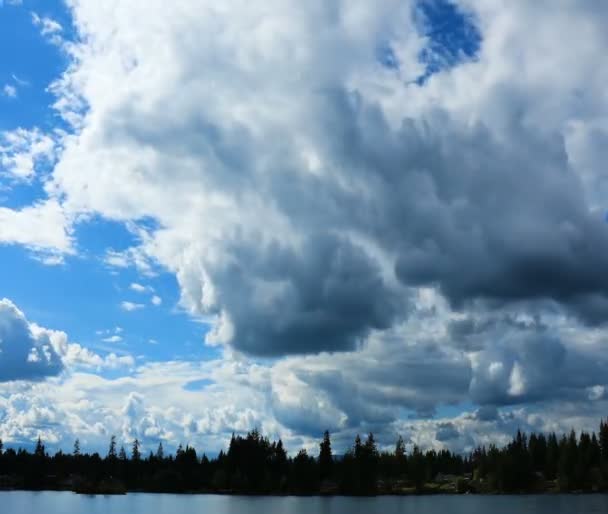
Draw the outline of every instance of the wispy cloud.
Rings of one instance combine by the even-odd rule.
[[[54,44],[60,44],[64,41],[60,35],[63,31],[62,25],[54,19],[47,17],[42,17],[32,11],[32,23],[39,28],[42,35],[48,38],[48,40]]]
[[[122,301],[120,305],[121,309],[127,312],[130,312],[140,310],[144,308],[144,304],[136,303],[128,301]]]
[[[129,287],[130,290],[140,293],[146,293],[153,292],[154,290],[151,286],[147,286],[137,283],[131,283]]]
[[[112,343],[117,343],[122,341],[123,339],[121,336],[117,335],[113,335],[102,339],[103,342]]]

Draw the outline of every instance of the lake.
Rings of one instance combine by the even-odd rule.
[[[124,496],[83,496],[65,492],[0,492],[0,512],[10,514],[200,514],[351,514],[355,513],[374,514],[553,514],[575,514],[608,513],[608,495],[479,496],[475,495],[455,496],[385,497],[367,498],[335,497],[257,497],[198,495],[132,494]]]

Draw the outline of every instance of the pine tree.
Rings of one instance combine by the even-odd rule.
[[[363,454],[363,448],[361,439],[359,434],[357,434],[355,439],[354,448],[354,453],[355,459],[360,460]]]
[[[601,449],[602,460],[608,463],[608,418],[605,423],[603,420],[600,423],[599,438],[599,442]]]
[[[79,439],[76,439],[74,443],[73,450],[73,456],[75,457],[79,457],[81,453]]]
[[[125,462],[123,461],[127,461],[127,455],[124,446],[121,446],[118,457],[120,461]]]
[[[44,457],[45,455],[45,448],[43,444],[42,443],[40,436],[39,436],[37,440],[37,441],[34,453],[37,457]]]
[[[330,435],[328,431],[325,431],[322,442],[320,443],[319,460],[320,476],[321,480],[326,480],[332,476],[333,466],[333,457],[332,453]]]
[[[395,464],[396,466],[395,473],[398,477],[406,472],[406,461],[407,463],[405,443],[402,436],[399,434],[395,447]]]
[[[117,459],[116,442],[116,437],[112,434],[109,448],[108,455],[108,459],[113,460]]]
[[[163,460],[164,458],[164,449],[161,441],[159,443],[156,454],[156,458],[159,460]]]
[[[132,448],[132,452],[131,457],[132,461],[137,461],[141,460],[140,447],[140,443],[138,439],[136,438],[133,443]]]

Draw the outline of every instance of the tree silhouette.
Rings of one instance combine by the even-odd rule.
[[[325,480],[329,479],[332,475],[333,469],[333,459],[330,436],[329,432],[326,430],[324,433],[323,438],[319,446],[319,455],[318,459],[319,463],[320,479]]]
[[[500,448],[494,445],[476,448],[467,455],[455,454],[446,449],[422,451],[417,445],[408,454],[403,438],[399,436],[392,452],[379,449],[374,433],[368,434],[364,442],[358,434],[353,444],[341,458],[334,458],[329,433],[324,432],[317,459],[302,449],[290,458],[281,439],[271,441],[256,429],[244,435],[232,435],[227,451],[220,451],[216,458],[210,459],[190,445],[180,446],[175,455],[166,455],[161,441],[155,453],[146,447],[148,457],[143,457],[139,438],[133,441],[130,459],[122,444],[117,454],[117,439],[112,435],[106,457],[102,457],[97,453],[81,453],[80,442],[76,439],[72,454],[57,453],[51,457],[39,436],[31,453],[24,449],[8,447],[0,441],[0,472],[3,487],[27,489],[69,489],[84,492],[123,492],[127,490],[165,492],[210,492],[256,494],[354,494],[450,492],[513,493],[554,491],[608,491],[608,462],[605,458],[606,421],[602,420],[598,434],[584,431],[578,434],[573,431],[558,438],[556,434],[527,434],[519,430],[510,443]]]

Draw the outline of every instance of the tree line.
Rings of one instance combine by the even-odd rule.
[[[95,453],[82,453],[78,439],[71,453],[58,452],[51,456],[39,438],[32,453],[24,449],[4,448],[0,440],[0,488],[25,489],[56,489],[86,492],[120,493],[130,491],[173,492],[206,492],[252,494],[398,494],[432,492],[490,492],[507,493],[561,491],[608,491],[608,420],[600,422],[599,433],[540,434],[518,432],[510,443],[503,447],[479,447],[469,454],[461,455],[445,450],[422,450],[415,446],[408,452],[403,438],[399,437],[392,451],[380,451],[372,433],[362,439],[358,434],[351,448],[339,456],[333,453],[329,431],[324,433],[317,452],[310,454],[302,448],[294,457],[288,456],[281,440],[271,441],[255,430],[243,435],[232,435],[227,451],[221,451],[214,459],[198,453],[192,446],[179,447],[175,454],[167,455],[161,442],[155,451],[143,456],[140,442],[136,439],[127,450],[112,435],[106,456]]]

